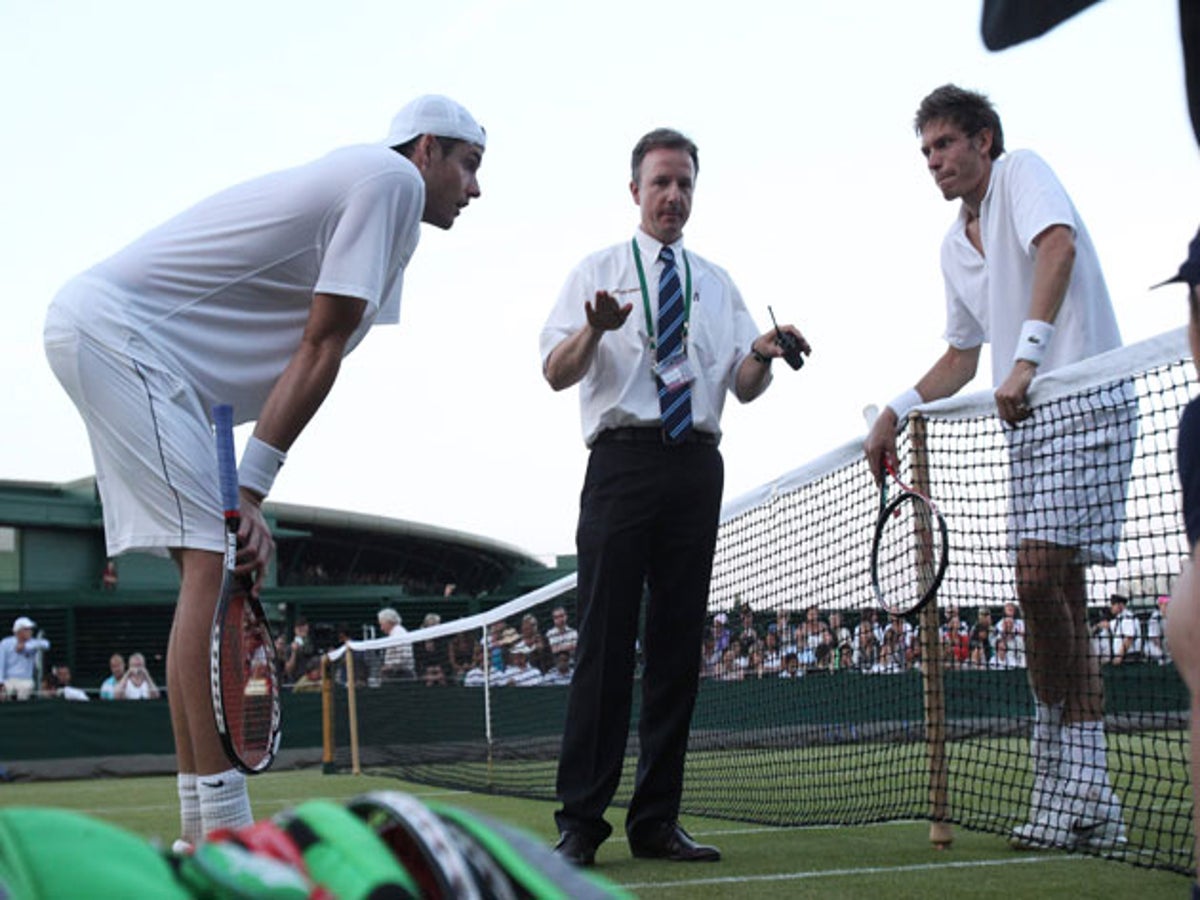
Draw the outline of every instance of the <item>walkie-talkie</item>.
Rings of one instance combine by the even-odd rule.
[[[784,359],[793,370],[799,370],[804,364],[804,359],[799,339],[789,332],[783,332],[779,327],[775,318],[772,307],[767,306],[776,332],[775,341],[784,349]]]

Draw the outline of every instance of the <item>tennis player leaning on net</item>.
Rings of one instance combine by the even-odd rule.
[[[1196,859],[1200,859],[1200,581],[1196,574],[1196,566],[1200,559],[1200,398],[1191,401],[1185,409],[1179,425],[1178,466],[1182,489],[1184,518],[1190,554],[1176,583],[1167,610],[1165,630],[1168,650],[1191,694],[1191,781],[1193,796],[1193,826],[1196,845]],[[1182,282],[1188,285],[1189,315],[1189,341],[1194,362],[1200,375],[1200,231],[1189,245],[1189,255],[1176,276],[1165,283]],[[1193,900],[1200,900],[1200,879],[1192,887]]]
[[[1123,521],[1124,495],[1132,452],[1133,417],[1123,385],[1092,410],[1073,415],[1031,418],[1027,392],[1035,375],[1120,346],[1120,334],[1097,256],[1082,220],[1065,190],[1045,162],[1027,149],[1006,154],[1000,117],[985,95],[945,84],[923,100],[913,121],[929,171],[945,200],[960,200],[958,215],[941,245],[947,316],[947,349],[915,386],[892,401],[877,418],[864,447],[874,477],[882,478],[884,457],[896,458],[896,429],[915,405],[955,394],[975,376],[982,344],[990,339],[997,412],[1004,423],[1011,464],[1010,540],[1015,552],[1017,594],[1027,622],[1027,658],[1036,711],[1031,750],[1035,779],[1028,821],[1013,830],[1013,843],[1025,847],[1111,845],[1126,840],[1120,805],[1108,779],[1103,721],[1103,688],[1097,663],[1090,653],[1086,614],[1085,566],[1090,563],[1114,564]],[[1063,444],[1082,431],[1090,435],[1087,448],[1065,453]],[[1102,484],[1108,493],[1103,503],[1092,483]]]
[[[240,570],[261,582],[275,547],[260,508],[289,449],[331,389],[341,362],[373,325],[397,322],[404,272],[418,243],[421,221],[448,230],[461,210],[480,193],[476,175],[484,154],[485,132],[463,107],[445,97],[427,96],[412,101],[396,115],[385,143],[341,148],[313,162],[248,181],[202,201],[68,283],[52,301],[43,336],[50,365],[82,415],[88,430],[103,507],[108,556],[136,550],[172,555],[180,570],[181,586],[168,648],[167,683],[176,751],[183,840],[193,841],[217,826],[239,827],[253,822],[243,775],[229,767],[217,735],[208,682],[208,641],[222,574],[223,524],[210,412],[215,403],[232,403],[237,422],[257,420],[240,465]]]

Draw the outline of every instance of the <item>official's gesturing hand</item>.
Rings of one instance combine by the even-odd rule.
[[[607,331],[619,329],[625,322],[633,307],[632,303],[628,303],[622,306],[616,298],[608,292],[602,290],[596,292],[594,302],[585,303],[585,307],[588,324],[597,331]]]

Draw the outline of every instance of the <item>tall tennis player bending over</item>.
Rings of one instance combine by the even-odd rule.
[[[404,272],[417,245],[422,221],[447,230],[464,207],[480,194],[476,173],[484,154],[485,132],[463,107],[445,97],[427,96],[412,101],[397,114],[384,144],[345,147],[304,165],[251,180],[202,201],[69,282],[52,301],[43,333],[48,360],[87,425],[103,507],[108,556],[135,550],[171,555],[180,569],[181,587],[167,653],[168,692],[176,750],[183,840],[194,841],[215,827],[252,823],[244,776],[229,766],[216,731],[208,681],[209,632],[222,576],[223,522],[209,412],[216,402],[232,403],[237,421],[258,420],[239,467],[241,517],[239,570],[261,585],[275,546],[260,508],[291,445],[327,396],[343,359],[373,325],[397,322]]]
[[[940,247],[947,309],[946,350],[916,385],[892,401],[876,419],[864,448],[875,478],[882,479],[884,457],[896,458],[895,430],[915,405],[955,394],[975,376],[982,344],[991,340],[996,407],[1008,441],[1011,470],[1010,540],[1015,559],[1016,591],[1027,621],[1027,657],[1036,713],[1031,745],[1034,780],[1028,821],[1013,829],[1013,844],[1023,847],[1108,847],[1126,840],[1120,805],[1108,779],[1103,718],[1103,687],[1087,631],[1085,565],[1114,563],[1124,518],[1124,502],[1136,424],[1125,384],[1104,392],[1086,410],[1054,416],[1032,416],[1026,396],[1034,376],[1120,346],[1120,334],[1095,249],[1069,197],[1047,164],[1027,149],[1005,154],[1000,118],[986,96],[946,84],[922,100],[914,124],[930,172],[946,200],[960,200],[959,213]]]

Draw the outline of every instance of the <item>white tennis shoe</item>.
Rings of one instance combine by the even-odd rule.
[[[1073,828],[1077,837],[1077,846],[1082,849],[1108,851],[1119,849],[1128,843],[1127,834],[1119,799],[1105,777],[1104,784],[1078,786],[1084,789],[1071,801],[1075,821]]]
[[[1119,799],[1106,780],[1103,784],[1086,785],[1049,776],[1038,776],[1035,780],[1029,821],[1015,827],[1010,834],[1010,845],[1016,849],[1027,850],[1052,849],[1102,851],[1116,850],[1126,845],[1128,840]]]
[[[1073,829],[1074,819],[1067,811],[1049,809],[1042,809],[1032,813],[1029,821],[1013,828],[1009,838],[1010,845],[1017,850],[1073,849],[1079,837]]]

